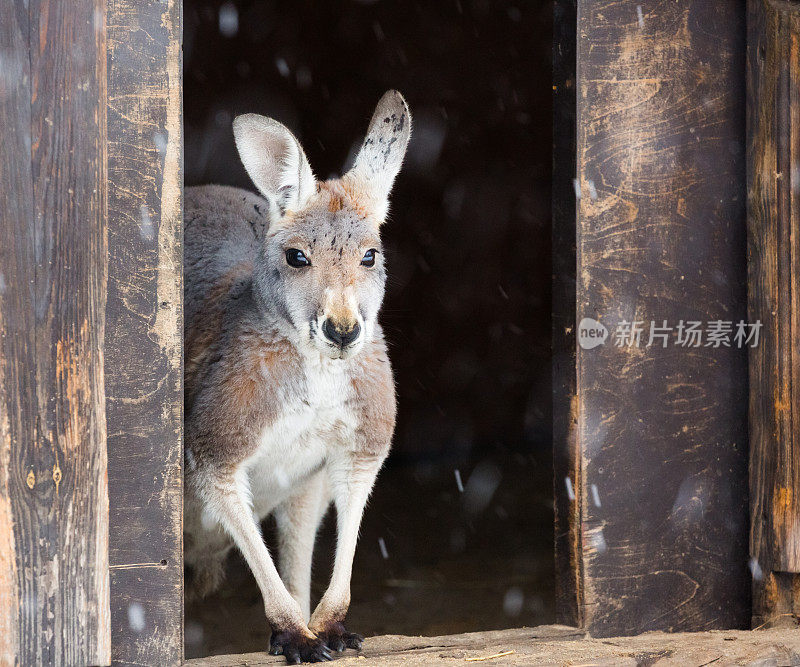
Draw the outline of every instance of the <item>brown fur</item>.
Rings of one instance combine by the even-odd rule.
[[[362,433],[363,453],[369,456],[380,456],[382,447],[377,443],[391,440],[394,429],[397,407],[394,398],[394,379],[390,363],[384,345],[373,344],[363,351],[358,370],[351,380],[357,404],[361,406],[361,420],[362,428],[369,428],[371,434]]]
[[[251,262],[243,262],[236,265],[219,279],[209,292],[202,309],[203,316],[192,323],[187,332],[185,343],[185,366],[184,370],[185,390],[188,395],[194,396],[198,370],[204,366],[214,342],[219,339],[222,326],[222,321],[227,304],[227,300],[234,285],[245,278],[249,279],[253,271],[253,266]]]
[[[358,190],[357,184],[353,183],[346,176],[340,179],[333,179],[320,183],[320,191],[329,193],[330,200],[328,205],[329,211],[336,212],[346,208],[353,212],[356,216],[362,219],[369,219],[372,213],[369,206],[369,200],[366,194]],[[377,226],[382,221],[375,221]]]
[[[256,451],[258,444],[257,434],[276,419],[282,399],[281,392],[302,386],[303,382],[297,351],[285,341],[265,341],[262,337],[243,330],[237,338],[239,343],[235,348],[224,350],[213,372],[217,384],[216,401],[207,407],[206,417],[196,420],[207,428],[201,432],[192,431],[188,435],[196,458],[208,464],[212,463],[226,470],[233,470]],[[226,443],[226,447],[219,447],[220,442]]]

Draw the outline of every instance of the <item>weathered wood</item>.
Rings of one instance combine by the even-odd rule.
[[[115,664],[179,665],[183,655],[182,471],[182,255],[180,243],[182,224],[181,25],[180,2],[113,0],[108,3],[109,69],[108,121],[109,135],[109,285],[106,344],[111,516],[110,562],[111,566],[113,659]]]
[[[576,103],[575,68],[576,47],[575,30],[577,18],[576,0],[557,0],[554,4],[553,81],[554,106],[552,211],[553,237],[553,310],[552,317],[553,339],[553,439],[559,446],[554,448],[554,485],[560,489],[565,488],[568,479],[571,485],[577,484],[579,472],[576,432],[575,398],[576,392],[576,337],[575,332],[576,302],[576,236],[575,232],[576,200],[573,183],[576,177],[575,122]],[[579,521],[578,505],[566,493],[560,492],[555,495],[555,536],[556,578],[557,620],[561,623],[578,627],[582,625],[580,598]]]
[[[418,636],[386,635],[368,638],[361,652],[345,651],[342,657],[354,659],[367,664],[415,664],[442,663],[444,658],[462,659],[479,651],[486,655],[502,652],[510,647],[518,649],[523,646],[527,651],[536,652],[536,646],[554,642],[572,642],[585,638],[585,632],[572,627],[557,625],[528,628],[518,628],[496,631],[477,632],[430,637]],[[261,652],[238,655],[223,655],[187,660],[186,664],[196,667],[211,667],[254,666],[277,664],[285,664],[285,658]]]
[[[748,240],[749,294],[749,318],[763,323],[760,345],[750,349],[750,413],[751,517],[750,548],[753,577],[753,625],[796,623],[800,620],[800,406],[800,178],[800,5],[762,0],[748,0]]]
[[[33,224],[33,193],[30,175],[30,71],[28,55],[29,35],[29,15],[8,2],[0,6],[0,47],[4,56],[4,67],[17,73],[13,79],[3,75],[0,79],[0,121],[4,129],[0,150],[0,231],[3,241],[0,245],[0,665],[14,665],[22,638],[19,614],[20,591],[18,580],[12,495],[19,490],[19,470],[12,468],[12,446],[15,441],[33,442],[32,420],[21,417],[34,413],[34,383],[25,379],[35,369],[32,351],[34,325],[33,280],[33,246],[29,231]],[[17,288],[10,291],[8,283],[15,279]]]
[[[180,665],[183,653],[182,473],[182,249],[181,2],[111,0],[108,4],[109,257],[109,284],[106,345],[111,515],[110,556],[111,567],[113,660],[115,664]]]
[[[665,667],[716,665],[800,665],[800,633],[788,630],[750,631],[717,631],[698,633],[650,633],[636,637],[615,638],[611,641],[586,637],[584,632],[562,626],[537,627],[433,637],[409,637],[390,635],[367,638],[360,657],[348,649],[341,658],[347,665],[382,665],[437,666],[445,664],[522,666],[539,665],[591,665],[595,667],[639,667],[650,665]],[[241,655],[214,656],[186,661],[192,667],[256,667],[285,664],[285,658],[260,652]]]
[[[577,596],[561,596],[559,618],[577,617],[593,636],[634,634],[650,630],[693,630],[744,627],[749,624],[749,584],[747,578],[747,499],[746,352],[731,339],[728,347],[684,347],[677,344],[675,327],[682,321],[743,321],[746,308],[744,123],[745,3],[686,0],[647,4],[628,0],[577,0],[576,120],[573,128],[557,124],[556,131],[575,132],[577,210],[570,230],[576,234],[575,326],[585,316],[600,321],[610,332],[605,344],[587,350],[576,345],[575,365],[563,371],[575,374],[575,394],[559,397],[574,419],[575,450],[562,429],[555,447],[573,468],[574,478],[556,480],[557,507],[571,500],[579,519],[570,525],[570,558],[559,557],[558,568],[569,568],[577,579]],[[622,322],[641,321],[644,334],[638,347],[614,335]],[[660,339],[647,348],[651,320],[661,327],[664,319],[673,329],[664,348]]]
[[[103,341],[105,318],[106,270],[105,52],[104,3],[94,0],[34,0],[0,4],[0,190],[0,483],[0,664],[84,665],[109,663],[108,510],[106,467]]]

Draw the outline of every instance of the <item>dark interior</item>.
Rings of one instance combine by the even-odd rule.
[[[379,479],[365,517],[353,574],[350,628],[363,634],[446,634],[554,622],[551,420],[551,76],[552,10],[550,1],[450,0],[423,3],[382,0],[232,0],[185,0],[185,184],[222,183],[253,189],[235,152],[230,122],[239,113],[254,112],[280,119],[298,136],[318,177],[340,174],[361,140],[376,101],[390,87],[402,91],[415,119],[412,142],[392,197],[392,216],[383,229],[390,275],[382,319],[398,384],[399,412],[393,452]],[[186,657],[265,650],[267,631],[259,592],[240,555],[229,558],[227,584],[215,597],[186,606]],[[329,574],[335,534],[330,514],[321,529],[314,574],[316,595],[322,594]]]

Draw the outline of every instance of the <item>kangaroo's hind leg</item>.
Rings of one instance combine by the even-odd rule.
[[[277,526],[279,569],[282,581],[293,598],[300,604],[306,623],[310,617],[310,594],[312,561],[315,539],[321,520],[330,504],[330,494],[326,478],[322,472],[318,472],[307,482],[301,490],[278,506],[274,512]]]
[[[184,562],[189,570],[186,591],[187,596],[190,600],[204,598],[217,590],[225,578],[225,564],[227,556],[233,546],[233,542],[229,535],[218,525],[208,526],[203,525],[200,506],[194,497],[187,497],[185,504],[184,531]]]

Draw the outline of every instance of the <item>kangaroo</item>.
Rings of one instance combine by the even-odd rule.
[[[389,91],[380,99],[352,169],[339,179],[317,182],[297,138],[278,121],[254,114],[241,115],[232,122],[235,141],[242,163],[261,196],[239,189],[214,185],[186,189],[185,201],[185,562],[193,570],[196,593],[204,595],[221,585],[226,554],[235,545],[242,552],[260,588],[271,633],[269,652],[284,655],[289,664],[330,660],[332,650],[360,649],[364,638],[342,625],[349,606],[352,564],[364,507],[392,441],[396,411],[393,377],[378,316],[385,289],[386,272],[379,231],[388,214],[388,196],[402,163],[412,128],[407,103],[397,91]],[[330,584],[312,615],[310,606],[311,556],[319,523],[331,503],[337,511],[337,545]],[[260,521],[270,515],[276,518],[279,563],[277,569],[260,532]]]

